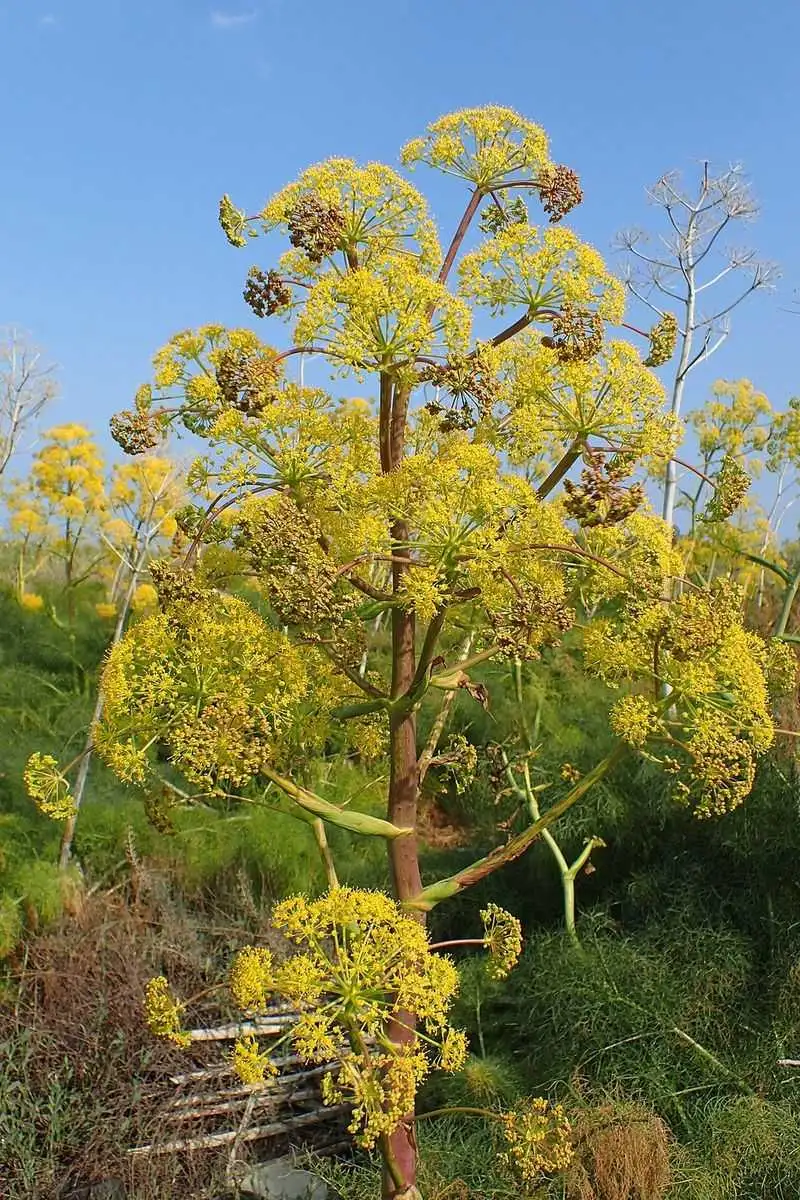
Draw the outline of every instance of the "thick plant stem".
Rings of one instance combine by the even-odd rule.
[[[417,819],[418,777],[416,734],[416,713],[413,709],[390,714],[390,773],[388,815],[389,823],[402,822],[401,827],[415,828]],[[411,1119],[413,1113],[388,1136],[384,1155],[383,1194],[385,1200],[395,1200],[416,1185],[416,1141]],[[408,690],[415,675],[414,615],[401,609],[392,611],[392,695],[394,699]],[[416,834],[390,842],[389,853],[395,895],[401,902],[417,894],[421,888]],[[410,1013],[398,1012],[388,1031],[390,1040],[399,1046],[410,1041],[415,1037],[414,1018]],[[403,566],[394,564],[395,590],[399,587]],[[404,527],[397,525],[393,531],[395,540],[405,539]]]
[[[395,896],[401,902],[417,894],[422,889],[416,834],[419,782],[418,773],[416,705],[399,705],[389,712],[390,772],[387,815],[389,823],[413,831],[407,836],[388,843],[389,858]],[[385,1200],[408,1200],[416,1195],[417,1150],[412,1113],[408,1113],[381,1145],[383,1161],[382,1194]],[[391,612],[391,643],[392,663],[391,698],[395,702],[410,691],[417,671],[414,613],[398,605]],[[387,413],[382,385],[380,424],[381,441],[389,451],[382,463],[384,473],[396,468],[402,463],[409,395],[407,390],[393,388],[391,411]],[[393,522],[391,529],[392,551],[392,594],[397,597],[402,588],[403,576],[409,565],[404,552],[409,536],[408,525],[401,519]],[[411,1042],[416,1036],[414,1014],[400,1010],[389,1023],[388,1036],[398,1047]]]

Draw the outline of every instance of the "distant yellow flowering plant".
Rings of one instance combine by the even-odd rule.
[[[47,564],[55,564],[62,579],[68,613],[71,618],[75,588],[92,574],[103,556],[96,543],[97,534],[106,514],[108,502],[105,484],[103,459],[91,434],[81,424],[69,423],[49,429],[43,436],[27,478],[12,487],[8,497],[10,531],[17,541],[16,582],[17,595],[25,608],[35,606],[24,598],[31,593],[27,583],[42,571]]]

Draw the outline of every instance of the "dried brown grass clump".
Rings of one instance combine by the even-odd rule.
[[[630,1103],[612,1103],[586,1108],[573,1123],[576,1156],[568,1177],[567,1194],[570,1200],[662,1200],[671,1182],[669,1129],[661,1119],[643,1107]]]
[[[203,989],[210,960],[199,931],[177,907],[127,903],[116,894],[90,895],[72,917],[46,933],[30,938],[17,959],[0,1013],[0,1040],[4,1048],[4,1086],[13,1094],[25,1095],[30,1110],[18,1116],[37,1131],[28,1137],[31,1163],[3,1164],[1,1194],[31,1200],[68,1196],[72,1190],[103,1179],[118,1178],[134,1197],[203,1196],[210,1160],[137,1164],[126,1154],[129,1147],[157,1136],[165,1075],[187,1069],[187,1054],[155,1041],[144,1023],[142,1000],[147,979],[163,970],[185,996]],[[57,1141],[45,1116],[56,1102],[63,1114]],[[30,1182],[35,1163],[36,1183]]]

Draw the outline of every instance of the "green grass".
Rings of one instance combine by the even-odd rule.
[[[479,932],[479,909],[491,898],[522,917],[526,936],[525,956],[507,984],[492,984],[475,958],[463,957],[464,982],[456,1019],[468,1029],[481,1070],[501,1078],[505,1099],[524,1092],[559,1096],[577,1111],[621,1091],[665,1119],[672,1132],[673,1200],[782,1200],[800,1195],[800,1074],[776,1067],[777,1058],[800,1056],[800,883],[800,784],[792,762],[779,758],[763,765],[747,804],[721,821],[699,822],[669,802],[659,774],[630,758],[559,823],[555,833],[568,858],[578,853],[585,838],[598,833],[608,844],[593,855],[594,872],[577,880],[579,952],[563,937],[560,879],[551,853],[541,842],[507,869],[434,911],[430,922],[436,939]],[[81,748],[107,632],[86,598],[71,632],[0,597],[0,738],[4,747],[0,792],[0,954],[8,954],[35,927],[46,929],[69,903],[74,882],[55,870],[60,828],[40,815],[22,792],[22,768],[33,749],[63,759]],[[113,887],[130,880],[136,858],[155,864],[181,896],[190,922],[241,919],[242,928],[263,921],[271,900],[296,890],[322,889],[326,882],[309,827],[264,807],[179,813],[172,837],[150,826],[138,796],[95,761],[78,826],[75,851],[90,886]],[[527,669],[525,689],[527,719],[540,707],[535,778],[554,782],[542,806],[558,795],[560,766],[567,761],[585,772],[608,750],[608,692],[557,655]],[[0,1079],[0,1136],[22,1163],[47,1163],[72,1144],[66,1116],[81,1094],[69,1063],[45,1085],[36,1081],[24,1035],[7,1044]],[[421,1123],[426,1199],[520,1195],[498,1169],[482,1123]],[[450,849],[425,848],[422,865],[426,883],[450,874],[496,844],[498,821],[512,816],[513,806],[483,765],[469,790],[460,796],[446,776],[432,771],[428,780],[442,809],[467,830],[468,844]],[[489,709],[460,694],[450,727],[478,744],[520,744],[507,668],[487,670]],[[308,765],[307,781],[328,799],[381,814],[386,774],[334,756]],[[331,829],[328,834],[342,879],[359,886],[388,885],[384,844]],[[342,1200],[376,1195],[377,1179],[373,1163],[335,1168]],[[438,1077],[421,1098],[427,1106],[464,1101],[466,1082]],[[549,1200],[571,1195],[553,1180],[540,1193]],[[423,738],[435,712],[427,700],[419,721]]]

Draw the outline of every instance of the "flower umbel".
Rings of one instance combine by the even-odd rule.
[[[556,1172],[568,1166],[574,1153],[571,1141],[571,1127],[560,1104],[552,1105],[546,1098],[536,1097],[519,1109],[503,1114],[502,1121],[505,1149],[500,1156],[502,1162],[513,1170],[525,1184],[537,1182],[542,1174]]]
[[[522,949],[522,933],[520,920],[492,902],[480,913],[485,929],[485,944],[489,952],[488,974],[495,979],[505,978],[517,963]]]
[[[57,760],[52,756],[35,752],[29,758],[23,774],[23,780],[27,793],[41,811],[55,820],[66,820],[76,813],[74,801],[71,795],[69,782],[59,769]]]
[[[273,1076],[277,1073],[277,1069],[272,1063],[268,1054],[261,1052],[256,1038],[251,1034],[238,1039],[235,1043],[231,1058],[231,1063],[234,1074],[247,1086],[257,1086],[263,1084],[267,1076]]]
[[[706,507],[701,519],[707,522],[723,521],[732,515],[740,505],[751,485],[751,479],[748,473],[732,454],[726,454],[714,481],[714,492]]]
[[[229,984],[232,997],[242,1010],[264,1011],[268,996],[273,987],[272,955],[267,948],[261,947],[245,946],[235,957],[229,974]]]
[[[385,894],[338,887],[313,902],[302,896],[292,896],[275,907],[272,921],[300,950],[274,971],[275,991],[298,1008],[302,1016],[289,1034],[296,1052],[306,1061],[322,1064],[338,1063],[338,1071],[327,1080],[323,1094],[327,1103],[353,1102],[354,1111],[351,1129],[360,1145],[371,1148],[381,1135],[390,1133],[413,1106],[414,1091],[436,1061],[444,1070],[460,1070],[466,1050],[465,1036],[450,1028],[446,1018],[458,985],[458,974],[451,960],[430,950],[426,930]],[[410,1040],[400,1043],[392,1039],[393,1023],[399,1012],[415,1017],[419,1027]]]
[[[145,995],[145,1013],[148,1026],[153,1034],[183,1047],[191,1045],[191,1036],[180,1027],[184,1006],[171,995],[166,977],[158,975],[147,983]]]
[[[644,360],[647,367],[657,367],[666,363],[672,356],[675,350],[679,328],[677,319],[672,313],[665,313],[649,332],[650,348],[649,356]]]

